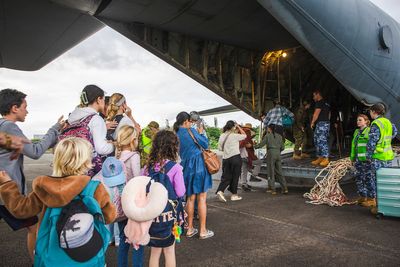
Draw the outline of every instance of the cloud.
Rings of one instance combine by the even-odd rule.
[[[126,96],[128,104],[132,107],[134,116],[141,125],[145,125],[152,120],[157,120],[164,126],[166,118],[172,123],[177,113],[181,111],[202,110],[216,107],[228,104],[229,103],[203,86],[113,30],[109,28],[105,28],[38,71],[32,72],[26,72],[4,69],[0,69],[0,88],[14,88],[25,92],[27,96],[29,113],[26,122],[20,125],[27,137],[31,137],[35,134],[45,133],[50,126],[55,123],[58,117],[62,115],[67,116],[79,102],[80,91],[87,84],[96,84],[102,88],[110,95],[115,92],[120,92]],[[246,122],[252,118],[240,111],[235,117],[236,120]],[[213,118],[206,118],[206,120],[213,124]]]

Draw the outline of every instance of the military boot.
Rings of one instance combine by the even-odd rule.
[[[355,204],[361,205],[363,205],[361,204],[367,200],[367,198],[365,197],[359,197],[353,201],[357,203]]]
[[[329,160],[328,158],[322,158],[324,159],[320,162],[319,166],[323,167],[324,168],[328,166],[330,161]]]
[[[367,198],[366,201],[362,202],[360,205],[364,207],[368,207],[373,208],[371,207],[376,207],[376,202],[375,198]]]
[[[318,157],[318,158],[310,163],[313,165],[319,165],[323,159],[322,157]]]
[[[300,160],[303,158],[298,154],[294,153],[293,155],[293,159],[296,160]]]

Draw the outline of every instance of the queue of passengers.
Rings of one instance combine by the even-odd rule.
[[[183,210],[183,197],[186,196],[187,225],[185,234],[188,238],[198,236],[200,240],[214,237],[214,232],[207,227],[207,192],[212,186],[211,176],[205,165],[202,151],[209,148],[204,126],[197,113],[179,112],[172,131],[158,129],[158,123],[152,122],[142,130],[135,120],[124,96],[116,92],[109,98],[106,109],[106,98],[102,89],[94,85],[88,85],[82,90],[79,106],[71,113],[66,121],[61,117],[38,143],[30,143],[15,122],[24,122],[27,112],[26,94],[12,89],[0,90],[0,150],[0,195],[4,205],[0,206],[0,214],[14,230],[26,228],[28,232],[27,241],[29,254],[35,266],[72,266],[81,265],[105,266],[105,253],[111,241],[110,232],[119,237],[118,256],[118,266],[128,266],[128,253],[131,247],[133,266],[143,266],[144,245],[151,247],[149,266],[159,266],[160,254],[164,254],[166,266],[176,266],[175,243],[179,241],[185,217]],[[302,121],[310,104],[305,101],[295,115],[277,102],[263,119],[267,130],[260,144],[254,145],[252,127],[248,124],[242,127],[232,120],[227,122],[219,139],[218,148],[223,152],[222,177],[216,193],[220,201],[227,202],[224,192],[227,188],[232,194],[229,200],[236,201],[243,199],[237,194],[240,176],[243,191],[249,191],[248,172],[254,164],[253,175],[259,173],[261,162],[255,155],[254,148],[267,147],[268,190],[272,195],[276,195],[275,178],[280,184],[283,195],[289,192],[282,171],[280,152],[284,149],[284,133],[285,119],[294,123],[296,143],[294,159],[310,157],[303,151],[305,142],[305,125]],[[396,127],[384,116],[386,109],[382,103],[371,106],[370,115],[373,120],[370,129],[367,116],[359,115],[352,145],[351,157],[357,170],[357,186],[361,204],[373,208],[376,204],[376,170],[389,165],[394,156],[390,141],[397,133]],[[329,151],[328,146],[330,107],[323,99],[319,90],[312,93],[316,104],[311,123],[318,158],[312,163],[323,167],[329,165]],[[23,168],[23,156],[39,159],[47,150],[55,145],[52,176],[39,176],[33,180],[32,191],[28,195]],[[199,219],[199,229],[195,228],[194,221],[196,207]],[[167,199],[163,203],[161,197],[164,193]],[[157,183],[161,183],[163,187],[156,187]]]
[[[0,112],[3,117],[0,121],[0,195],[4,205],[0,206],[1,217],[15,230],[26,228],[28,232],[27,240],[28,252],[35,266],[105,266],[105,253],[111,241],[110,233],[119,232],[118,266],[128,266],[128,251],[132,248],[132,266],[144,266],[143,256],[144,246],[151,247],[149,266],[159,266],[160,254],[164,254],[166,266],[176,266],[175,253],[175,243],[180,240],[184,220],[182,200],[185,194],[187,200],[185,208],[188,215],[186,236],[206,239],[214,236],[214,232],[206,227],[207,207],[207,192],[212,186],[211,176],[205,166],[200,147],[196,143],[207,149],[208,141],[202,126],[193,129],[189,113],[179,112],[174,128],[175,132],[159,129],[158,123],[152,121],[143,130],[135,120],[124,96],[118,92],[110,96],[106,107],[104,91],[96,85],[88,85],[81,91],[80,104],[70,114],[66,121],[61,117],[39,142],[30,143],[15,122],[24,122],[28,113],[25,93],[12,89],[0,90]],[[39,176],[32,181],[32,192],[28,193],[23,167],[23,156],[38,159],[51,147],[55,147],[52,176]],[[198,205],[199,229],[194,227],[194,208],[196,200]],[[164,194],[154,181],[161,183],[168,193],[164,203],[160,196]],[[123,194],[126,187],[127,194],[125,206]]]

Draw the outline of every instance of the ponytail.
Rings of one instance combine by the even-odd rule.
[[[173,126],[173,128],[176,134],[179,130],[179,127],[182,126],[185,121],[190,120],[190,116],[188,112],[183,111],[179,113],[178,114],[176,117],[176,121]]]
[[[114,93],[110,98],[107,113],[107,121],[113,121],[118,112],[119,108],[126,102],[125,98],[122,94],[118,93]]]

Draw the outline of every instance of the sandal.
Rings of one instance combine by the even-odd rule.
[[[190,238],[196,235],[197,233],[198,235],[198,230],[196,228],[192,228],[190,232],[189,228],[186,233],[186,237],[189,237]]]
[[[214,236],[214,232],[208,229],[207,228],[207,233],[204,235],[199,235],[199,239],[206,239]]]

